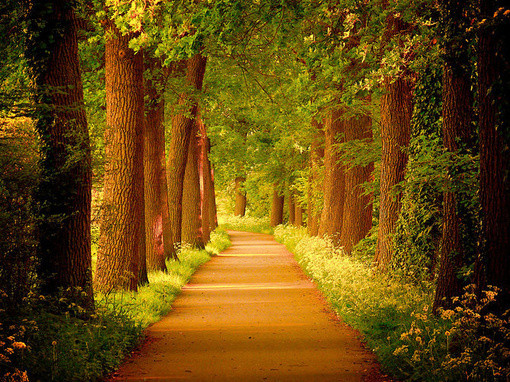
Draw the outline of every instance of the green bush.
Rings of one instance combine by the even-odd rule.
[[[246,231],[250,232],[272,234],[273,232],[273,227],[271,227],[268,218],[260,218],[249,216],[243,216],[243,217],[231,215],[227,215],[223,216],[219,216],[219,223],[221,228],[227,230],[233,230]]]

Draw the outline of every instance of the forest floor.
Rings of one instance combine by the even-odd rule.
[[[390,381],[388,377],[381,374],[374,355],[364,347],[357,332],[339,320],[316,287],[305,275],[290,252],[269,235],[234,231],[228,231],[233,245],[200,268],[174,303],[172,311],[160,321],[146,329],[146,340],[124,363],[109,381],[305,381]]]

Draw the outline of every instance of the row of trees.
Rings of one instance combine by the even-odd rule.
[[[4,115],[9,116],[28,110],[35,119],[41,147],[41,179],[37,189],[39,276],[44,293],[51,294],[69,287],[81,287],[84,305],[93,308],[92,285],[105,292],[115,288],[136,290],[137,285],[147,281],[146,270],[164,270],[166,258],[176,257],[176,246],[183,241],[202,247],[215,223],[214,187],[235,191],[236,213],[269,214],[270,199],[272,225],[282,223],[286,193],[288,219],[298,225],[305,220],[311,235],[327,235],[349,253],[361,250],[373,254],[374,264],[381,272],[400,272],[438,279],[436,307],[445,304],[468,281],[501,287],[504,307],[508,302],[508,146],[506,33],[510,12],[502,0],[458,1],[353,1],[349,0],[257,2],[228,0],[204,2],[115,1],[97,2],[31,1],[27,3],[8,1],[4,9],[12,18],[8,32],[21,38],[4,48],[21,54],[3,57],[11,71],[2,71],[2,80],[9,88]],[[91,190],[93,181],[103,192],[97,264],[94,281],[91,272]],[[23,86],[34,96],[29,100],[19,89]],[[216,170],[214,183],[208,152]]]
[[[283,223],[284,195],[287,199],[288,222],[301,225],[295,216],[306,209],[308,232],[312,235],[328,236],[348,253],[372,253],[374,266],[381,272],[406,274],[417,281],[437,279],[434,308],[450,305],[452,296],[459,295],[466,284],[475,283],[480,289],[490,285],[500,289],[501,306],[508,306],[509,291],[508,240],[508,126],[507,107],[508,77],[507,42],[503,36],[508,30],[510,9],[503,1],[452,1],[441,2],[341,1],[300,3],[289,18],[281,11],[278,33],[254,36],[253,50],[247,49],[237,59],[238,75],[225,84],[213,84],[235,101],[222,100],[211,103],[210,124],[216,146],[212,156],[221,178],[222,188],[236,193],[235,214],[244,215],[248,196],[248,209],[254,214],[271,214],[271,225]],[[237,100],[238,87],[250,90],[250,100]],[[219,72],[235,65],[220,62]],[[261,199],[271,204],[271,209],[259,207]],[[226,145],[219,139],[227,133],[231,135]],[[222,163],[226,151],[231,154],[229,163]]]

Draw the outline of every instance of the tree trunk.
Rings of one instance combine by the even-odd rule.
[[[140,248],[142,241],[140,236],[144,234],[144,222],[140,221],[144,214],[143,157],[144,106],[143,71],[143,56],[141,52],[136,54],[128,45],[132,35],[122,35],[113,22],[109,22],[106,27],[105,61],[106,83],[106,113],[105,150],[106,158],[103,202],[95,284],[98,290],[109,291],[115,289],[137,290],[139,270]]]
[[[198,101],[188,94],[182,93],[179,97],[178,105],[182,108],[186,107],[187,113],[176,114],[172,119],[172,124],[171,139],[168,154],[168,196],[170,226],[172,234],[172,245],[170,249],[170,256],[176,258],[176,249],[180,244],[181,240],[182,218],[182,204],[184,176],[187,159],[189,143],[198,106]],[[206,58],[198,54],[187,60],[186,77],[187,83],[196,89],[201,91],[206,64]]]
[[[151,271],[167,271],[165,260],[169,251],[164,247],[171,244],[171,233],[169,229],[165,155],[164,103],[163,91],[165,79],[161,77],[162,68],[160,59],[146,58],[146,64],[154,78],[145,82],[148,100],[146,104],[145,123],[144,167],[145,205],[145,232],[147,255],[147,269]],[[160,77],[158,82],[158,74]]]
[[[60,289],[80,288],[84,293],[72,297],[80,306],[93,311],[94,303],[92,290],[90,217],[91,213],[91,158],[87,123],[83,100],[83,92],[78,54],[77,31],[77,19],[72,6],[63,1],[54,0],[50,2],[36,1],[32,2],[31,17],[35,31],[33,40],[29,41],[27,56],[36,74],[36,81],[43,105],[37,125],[42,144],[42,160],[43,176],[38,195],[43,218],[39,226],[40,240],[40,279],[42,283],[42,292],[55,296]],[[42,25],[46,27],[45,31],[36,30]]]
[[[210,240],[210,232],[214,229],[210,220],[212,215],[210,211],[212,207],[210,198],[211,190],[211,172],[210,163],[208,158],[210,145],[205,126],[202,119],[198,118],[198,123],[200,135],[199,150],[199,167],[200,189],[201,205],[202,227],[202,234],[204,243],[208,243]]]
[[[211,231],[218,227],[217,210],[215,193],[214,176],[214,169],[211,162],[209,160],[210,172],[210,184],[209,193],[208,197],[210,205],[211,206],[209,210],[210,215],[209,217],[209,221],[211,225]],[[210,146],[210,141],[208,140],[209,148]]]
[[[196,118],[189,143],[188,153],[184,179],[184,191],[182,201],[182,227],[181,238],[183,244],[189,244],[194,247],[201,248],[205,246],[202,233],[201,198],[199,172],[199,140],[197,119]]]
[[[294,225],[295,223],[295,197],[293,191],[289,189],[288,205],[289,219],[288,223]]]
[[[319,220],[321,213],[321,206],[319,202],[322,191],[321,189],[322,182],[320,182],[320,170],[322,159],[324,156],[323,141],[324,143],[324,135],[323,124],[318,122],[315,118],[312,118],[312,126],[316,134],[311,144],[310,161],[310,170],[307,199],[308,209],[307,231],[310,236],[314,236],[318,235],[319,227]]]
[[[242,176],[237,176],[235,179],[235,206],[234,215],[237,216],[241,216],[241,217],[245,215],[247,199],[246,201],[246,194],[244,190],[244,183],[246,180],[246,178]]]
[[[443,128],[443,142],[446,149],[450,152],[465,151],[467,144],[471,139],[470,135],[472,116],[472,100],[469,68],[463,67],[469,59],[464,46],[464,55],[460,51],[461,47],[455,47],[454,57],[446,56],[443,72],[443,101],[442,106]],[[460,269],[465,263],[465,252],[461,240],[462,219],[468,216],[458,211],[458,205],[463,198],[461,193],[450,190],[443,193],[443,217],[442,236],[440,248],[440,268],[434,303],[434,311],[440,306],[446,307],[451,305],[451,297],[461,295],[463,286],[457,276]],[[454,188],[460,175],[454,164],[449,170],[449,176]],[[453,5],[450,1],[448,6],[457,8],[448,13],[457,19],[462,15],[462,4]],[[451,51],[447,46],[447,54]]]
[[[340,159],[339,153],[335,146],[338,143],[344,141],[344,129],[345,121],[342,120],[342,112],[338,110],[333,110],[326,120],[325,128],[324,175],[324,204],[320,220],[319,235],[329,235],[337,244],[342,227],[342,218],[345,195],[345,166],[339,163]]]
[[[381,163],[379,227],[376,254],[374,260],[377,267],[383,271],[387,270],[393,254],[393,236],[400,209],[401,193],[395,189],[397,184],[403,181],[407,162],[407,155],[404,151],[410,140],[410,124],[412,113],[412,87],[409,81],[403,78],[398,78],[393,81],[387,77],[384,81],[384,93],[381,99],[381,136],[382,150]]]
[[[270,220],[272,228],[278,225],[283,223],[284,196],[280,194],[278,188],[278,184],[274,184],[273,189],[273,196],[272,201],[271,216]]]
[[[369,181],[375,164],[371,163],[366,166],[355,166],[347,170],[345,174],[345,201],[344,203],[342,228],[339,245],[343,247],[345,252],[350,253],[355,245],[368,234],[372,226],[372,195],[363,195],[363,184]],[[360,139],[372,139],[372,119],[368,116],[360,116],[345,121],[345,140],[350,141]]]
[[[502,289],[502,296],[498,297],[500,310],[503,311],[510,306],[510,223],[510,177],[509,130],[510,68],[508,58],[509,44],[508,38],[509,26],[504,24],[496,27],[484,25],[479,35],[478,76],[479,80],[480,158],[480,197],[482,209],[483,253],[485,269],[479,268],[477,277],[483,289],[486,285],[492,285]],[[481,0],[481,17],[490,20],[496,11],[503,6],[502,2],[490,0]],[[508,1],[507,6],[501,9],[508,9]]]
[[[295,218],[294,225],[300,227],[303,225],[303,208],[297,203],[295,203]]]

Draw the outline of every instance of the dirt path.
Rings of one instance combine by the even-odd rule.
[[[357,337],[357,333],[338,320],[312,282],[307,279],[290,253],[269,235],[230,231],[232,246],[200,268],[175,302],[171,313],[147,329],[148,338],[139,351],[124,363],[112,381],[310,381],[381,381],[386,380],[378,373],[373,354],[364,349]]]

